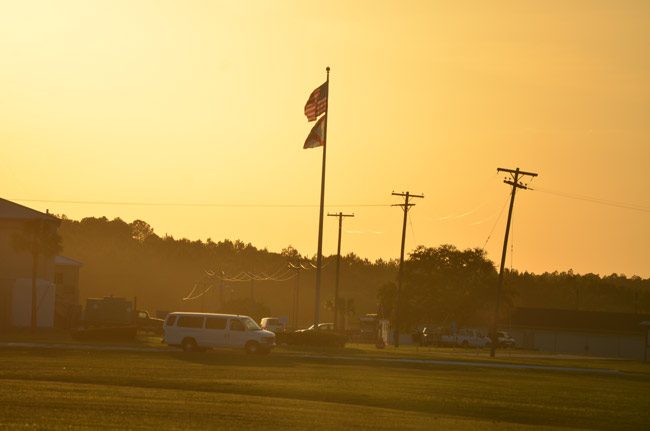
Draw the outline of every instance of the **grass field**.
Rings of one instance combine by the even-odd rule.
[[[125,352],[70,350],[63,348],[0,348],[0,428],[78,428],[247,429],[552,429],[571,428],[606,429],[648,429],[650,425],[650,373],[639,364],[640,370],[612,375],[413,364],[386,363],[372,360],[374,352],[359,348],[347,349],[362,359],[353,361],[323,358],[317,359],[279,353],[268,356],[247,356],[238,352],[224,351],[190,354],[174,351],[152,352]],[[434,354],[414,351],[411,355]]]

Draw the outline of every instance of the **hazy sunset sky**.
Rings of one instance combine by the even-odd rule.
[[[343,251],[369,258],[396,258],[399,254],[402,214],[391,191],[424,193],[410,213],[406,249],[451,243],[460,248],[485,246],[492,261],[500,259],[507,209],[498,217],[511,192],[496,167],[519,168],[539,173],[530,190],[517,192],[508,267],[537,272],[558,270],[650,276],[650,1],[231,1],[0,1],[0,197],[75,219],[92,216],[148,221],[157,233],[203,240],[239,239],[276,252],[291,244],[304,254],[316,254],[322,149],[301,149],[311,127],[302,112],[308,94],[325,80],[325,66],[331,67],[326,195],[326,212],[355,212],[355,217],[344,221]],[[324,254],[336,253],[337,220],[325,219]],[[612,202],[618,206],[559,196],[558,192]]]

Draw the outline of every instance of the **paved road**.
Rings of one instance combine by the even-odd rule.
[[[380,357],[345,355],[333,355],[285,352],[275,354],[275,356],[298,358],[306,360],[316,360],[364,362],[374,362],[447,366],[462,367],[533,370],[551,371],[590,374],[598,374],[619,375],[624,373],[618,370],[603,368],[584,368],[542,365],[526,364],[518,364],[498,362],[473,361],[396,357]],[[150,347],[119,345],[44,343],[10,342],[0,342],[0,348],[56,349],[82,351],[148,352],[159,353],[168,353],[177,350],[166,347]]]

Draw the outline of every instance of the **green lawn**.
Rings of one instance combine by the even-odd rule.
[[[238,352],[222,351],[192,354],[173,351],[136,353],[44,349],[0,348],[0,428],[113,428],[311,429],[522,429],[533,428],[648,429],[650,425],[650,375],[642,372],[616,375],[598,375],[526,370],[513,370],[325,359],[307,359],[290,355],[247,356]]]

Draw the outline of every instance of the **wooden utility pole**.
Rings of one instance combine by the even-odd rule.
[[[251,267],[250,284],[250,291],[251,303],[255,302],[254,301],[254,287],[255,267],[254,262]]]
[[[299,302],[299,297],[300,275],[300,271],[306,268],[301,265],[295,265],[289,262],[288,266],[290,269],[294,269],[296,272],[296,282],[294,295],[293,306],[293,324],[294,330],[298,328]]]
[[[221,270],[221,277],[219,290],[219,294],[220,312],[224,312],[225,308],[224,297],[224,284],[225,272]]]
[[[392,192],[393,196],[405,197],[405,204],[395,204],[391,206],[398,206],[402,207],[404,212],[401,245],[400,258],[398,274],[398,282],[396,296],[394,326],[395,324],[394,333],[394,346],[399,348],[399,335],[400,313],[400,298],[402,282],[403,265],[405,246],[405,240],[407,220],[407,215],[410,208],[411,207],[416,205],[408,202],[410,198],[424,198],[424,195],[417,195],[411,194],[407,191],[406,193],[398,193]]]
[[[520,177],[525,176],[536,177],[538,173],[526,172],[522,171],[518,168],[514,169],[497,168],[497,172],[506,172],[511,175],[511,179],[504,179],[504,183],[511,185],[512,189],[509,210],[503,247],[497,286],[496,293],[495,309],[491,333],[491,349],[490,356],[494,358],[498,342],[497,332],[501,289],[502,287],[508,240],[516,191],[518,188],[527,189],[527,186],[520,182]]]
[[[335,284],[334,307],[334,327],[335,331],[339,331],[338,318],[339,314],[338,310],[339,298],[340,272],[341,243],[342,223],[343,217],[354,217],[354,214],[344,214],[341,212],[332,214],[328,213],[328,216],[338,217],[338,222],[339,226],[338,233],[337,259],[336,264],[336,280]]]

